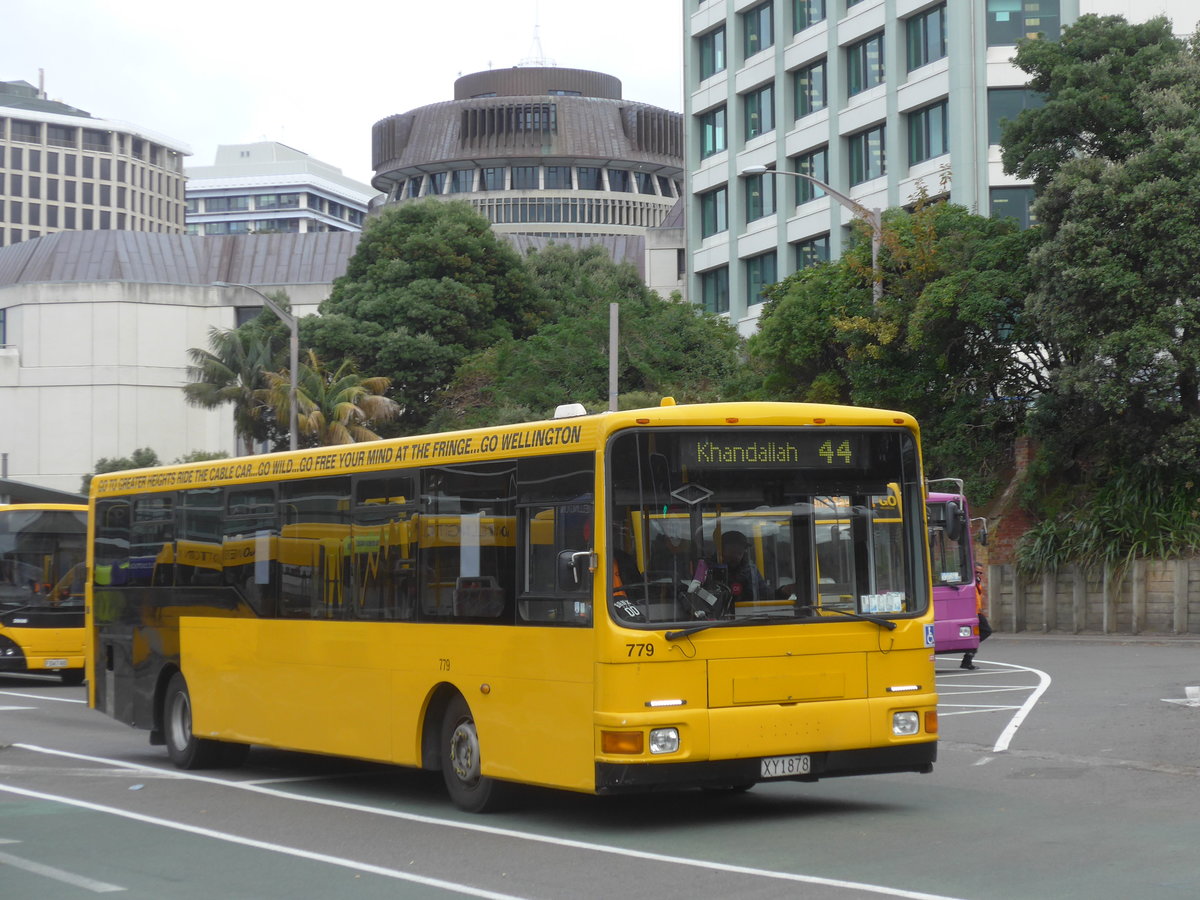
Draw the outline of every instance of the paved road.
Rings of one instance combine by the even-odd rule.
[[[463,897],[576,898],[646,897],[959,898],[1193,898],[1200,895],[1197,732],[1200,704],[1187,705],[1188,686],[1200,687],[1200,643],[1187,641],[1067,639],[998,635],[985,644],[975,672],[959,670],[957,657],[938,658],[942,743],[935,773],[760,786],[744,796],[691,793],[610,799],[529,790],[520,809],[486,818],[458,813],[445,800],[437,777],[379,766],[255,749],[246,768],[195,775],[176,773],[144,737],[84,707],[82,690],[32,678],[0,678],[0,895],[70,898],[109,893],[141,898]]]

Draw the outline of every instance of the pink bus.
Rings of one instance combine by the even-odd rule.
[[[954,482],[953,492],[929,492],[926,497],[935,616],[935,653],[961,652],[977,649],[979,645],[978,611],[975,580],[975,559],[971,525],[975,520],[982,523],[979,539],[980,545],[986,545],[987,536],[986,519],[972,520],[960,479],[936,479],[929,482]]]

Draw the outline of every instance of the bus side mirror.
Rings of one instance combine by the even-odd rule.
[[[966,525],[961,509],[957,503],[951,501],[946,503],[945,533],[949,539],[957,543],[961,543],[965,536]]]
[[[982,517],[978,517],[972,520],[972,522],[980,522],[980,530],[977,543],[981,546],[987,546],[989,533],[986,518]]]
[[[591,573],[594,567],[594,554],[590,551],[577,551],[563,550],[557,554],[557,576],[558,586],[561,591],[575,592],[587,589],[591,583]]]

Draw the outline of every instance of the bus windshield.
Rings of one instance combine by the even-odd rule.
[[[0,517],[0,610],[9,610],[66,606],[83,607],[83,564],[86,553],[86,511],[9,506]]]
[[[614,616],[621,624],[663,626],[722,619],[756,621],[826,621],[850,614],[889,616],[918,613],[928,606],[921,532],[921,483],[915,442],[904,430],[811,428],[755,429],[720,434],[678,429],[623,432],[613,439],[610,453],[611,603]]]

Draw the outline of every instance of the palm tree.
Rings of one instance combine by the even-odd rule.
[[[272,366],[273,348],[268,338],[259,331],[251,329],[228,329],[209,328],[209,350],[194,348],[187,350],[191,364],[185,369],[190,383],[183,387],[188,405],[211,409],[229,403],[234,405],[235,434],[244,444],[246,454],[254,453],[254,443],[267,438],[272,421],[265,399],[266,373]]]
[[[368,426],[398,418],[401,406],[383,395],[390,385],[390,379],[383,377],[364,378],[356,372],[352,361],[343,361],[334,372],[327,369],[312,349],[306,350],[299,369],[297,398],[299,433],[313,444],[321,446],[376,440],[381,437]],[[290,384],[289,374],[285,371],[268,373],[267,402],[277,409],[287,408]]]

